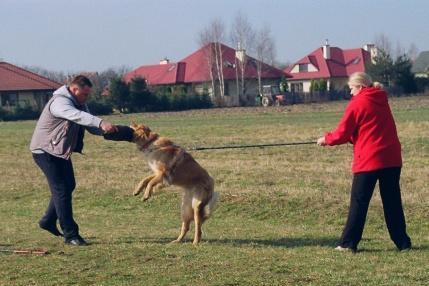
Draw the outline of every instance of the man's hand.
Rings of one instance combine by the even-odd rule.
[[[100,127],[105,134],[113,133],[118,131],[117,127],[111,123],[106,121],[102,120],[100,124]]]
[[[325,137],[320,137],[317,141],[317,145],[321,146],[325,146],[327,145],[325,141]]]

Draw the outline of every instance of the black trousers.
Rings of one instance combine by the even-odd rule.
[[[411,247],[411,241],[406,232],[406,226],[404,214],[402,206],[399,181],[400,179],[401,167],[395,167],[393,168],[387,168],[369,172],[358,173],[354,175],[351,193],[350,207],[346,224],[341,237],[341,246],[356,249],[358,244],[361,240],[367,213],[369,204],[377,181],[378,179],[381,198],[383,203],[384,215],[390,237],[399,250]]]
[[[72,203],[72,193],[76,185],[75,181],[73,168],[71,160],[62,159],[51,155],[47,153],[39,154],[33,154],[33,157],[36,163],[43,172],[47,179],[51,194],[50,202],[44,215],[40,221],[40,224],[49,225],[56,225],[57,218],[64,233],[65,239],[73,238],[79,235],[79,227],[73,218]]]

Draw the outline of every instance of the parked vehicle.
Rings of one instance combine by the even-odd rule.
[[[275,106],[285,105],[286,103],[286,94],[280,92],[280,90],[279,86],[275,85],[264,85],[262,88],[262,94],[259,95],[261,99],[261,104],[265,107],[274,105]]]

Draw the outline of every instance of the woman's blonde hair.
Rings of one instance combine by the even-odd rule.
[[[352,85],[357,86],[367,87],[372,86],[372,81],[371,77],[367,74],[363,72],[354,72],[349,78],[348,84]]]
[[[373,83],[373,87],[379,88],[380,89],[384,89],[384,85],[381,83],[376,81],[374,82]]]

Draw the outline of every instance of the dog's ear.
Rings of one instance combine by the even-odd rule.
[[[136,130],[138,126],[135,122],[132,122],[130,126],[133,130]]]

